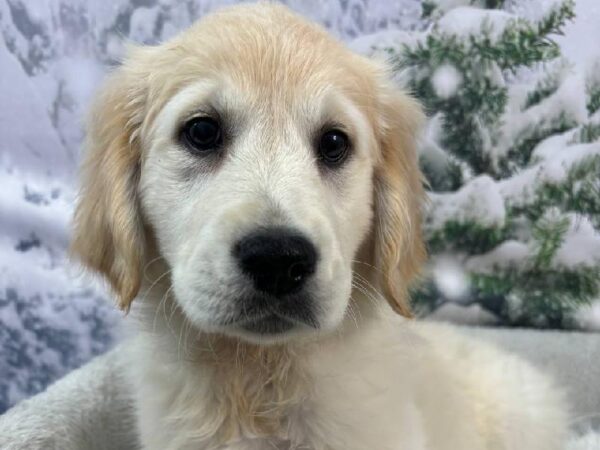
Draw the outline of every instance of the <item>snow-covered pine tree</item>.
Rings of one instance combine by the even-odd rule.
[[[569,327],[574,325],[573,314],[578,308],[600,297],[600,70],[590,70],[588,76],[579,73],[560,57],[560,49],[552,39],[574,15],[574,1],[556,0],[537,20],[528,20],[514,13],[515,2],[499,0],[430,0],[423,3],[423,15],[429,26],[422,35],[391,51],[399,72],[426,108],[429,118],[421,153],[421,162],[431,192],[425,227],[431,259],[428,276],[414,294],[415,306],[422,311],[431,311],[448,301],[479,305],[496,316],[502,324],[550,327]]]

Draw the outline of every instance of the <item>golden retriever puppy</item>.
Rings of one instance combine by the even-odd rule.
[[[384,67],[349,51],[320,28],[276,4],[262,3],[228,8],[210,16],[161,46],[132,49],[123,64],[111,75],[98,98],[90,118],[82,192],[76,213],[73,250],[86,266],[104,275],[113,287],[122,310],[130,310],[137,329],[130,343],[130,388],[134,393],[140,440],[144,449],[474,450],[561,450],[566,421],[560,395],[546,378],[519,360],[455,334],[451,329],[408,321],[407,287],[426,258],[420,230],[420,209],[423,191],[414,142],[424,116],[417,102],[393,86]]]

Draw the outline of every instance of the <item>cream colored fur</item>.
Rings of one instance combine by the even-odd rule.
[[[516,358],[456,334],[449,328],[411,321],[406,291],[426,256],[420,232],[420,207],[424,194],[414,146],[423,115],[417,103],[390,83],[385,68],[351,52],[318,28],[276,4],[263,3],[230,8],[207,17],[187,31],[158,47],[133,48],[121,67],[111,75],[90,116],[82,192],[75,219],[73,251],[87,267],[104,274],[136,327],[129,375],[136,399],[139,433],[145,449],[476,450],[561,450],[567,420],[560,393],[543,375]],[[244,283],[231,257],[231,244],[257,226],[292,226],[312,239],[321,256],[310,286],[319,304],[318,329],[299,327],[277,338],[252,335],[223,323],[235,313],[233,298]],[[216,162],[188,153],[175,139],[182,122],[195,114],[214,114],[216,109],[232,129],[223,157]],[[311,136],[329,122],[343,126],[352,140],[352,154],[344,166],[334,171],[320,168]]]

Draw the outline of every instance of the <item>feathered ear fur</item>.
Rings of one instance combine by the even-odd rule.
[[[424,192],[416,151],[416,139],[424,118],[421,106],[411,97],[392,87],[387,85],[380,89],[380,137],[381,157],[375,171],[375,193],[374,248],[375,266],[382,269],[380,283],[385,295],[393,309],[403,316],[410,317],[411,313],[408,301],[408,285],[417,276],[426,257],[426,253],[421,231],[421,210]]]
[[[86,149],[82,171],[82,186],[74,218],[74,227],[71,251],[87,268],[100,273],[107,279],[117,295],[119,307],[126,311],[139,290],[145,243],[143,228],[137,200],[137,185],[141,153],[138,131],[142,123],[146,99],[144,75],[138,73],[130,66],[123,66],[115,71],[101,90],[92,108],[87,124]]]

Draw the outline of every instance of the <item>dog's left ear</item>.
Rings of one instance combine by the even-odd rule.
[[[421,228],[421,209],[424,198],[423,179],[419,168],[416,150],[416,140],[424,119],[424,115],[420,104],[408,95],[387,83],[379,89],[379,142],[381,153],[375,169],[375,193],[374,248],[375,266],[381,268],[380,286],[393,309],[400,314],[407,317],[411,316],[408,294],[409,284],[418,274],[426,257]]]

